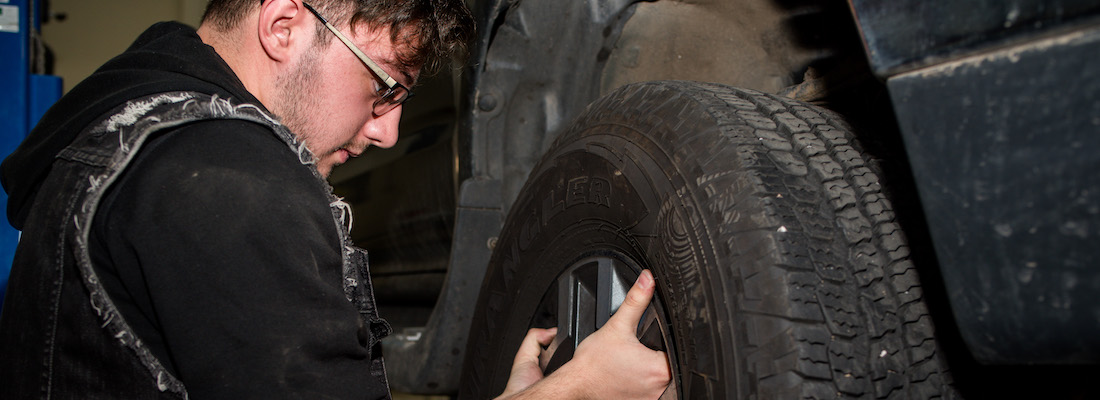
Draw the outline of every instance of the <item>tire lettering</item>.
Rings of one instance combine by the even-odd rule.
[[[593,204],[602,205],[606,207],[610,207],[610,202],[611,186],[609,181],[601,178],[593,178],[590,185],[588,202]]]
[[[609,181],[603,178],[583,176],[570,179],[567,185],[567,197],[565,203],[565,208],[571,207],[576,205],[585,204],[601,205],[610,208],[612,187]],[[551,197],[553,196],[553,192],[551,192]]]
[[[551,220],[566,209],[577,205],[590,204],[611,208],[612,185],[609,180],[598,177],[581,176],[570,179],[565,185],[557,190],[552,189],[546,192],[546,196],[543,198],[539,214],[532,216],[531,220],[539,220],[544,227]],[[524,230],[531,230],[537,233],[538,229],[530,227],[530,221],[524,225]]]
[[[551,189],[548,194],[543,200],[542,205],[542,213],[541,211],[543,225],[566,208],[563,200],[555,197],[555,191]]]
[[[537,212],[531,212],[530,217],[526,219],[519,233],[519,241],[518,246],[521,251],[527,251],[537,235],[541,232],[541,227],[545,224],[540,222]]]
[[[589,190],[589,177],[575,177],[577,178],[570,179],[568,183],[567,201],[567,207],[570,207],[587,202],[587,198]]]
[[[513,257],[505,256],[503,261],[505,272],[514,268],[514,260],[519,259],[519,254],[528,250],[536,244],[536,240],[542,229],[552,219],[569,207],[582,204],[591,204],[610,207],[612,188],[611,184],[607,179],[583,176],[570,179],[565,188],[553,189],[546,191],[540,207],[530,212],[519,227],[519,231],[514,242],[510,246],[506,247],[505,254],[509,254]]]

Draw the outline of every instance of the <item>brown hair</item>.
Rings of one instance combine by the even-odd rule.
[[[365,24],[370,29],[388,28],[398,53],[398,61],[406,68],[419,68],[423,74],[428,75],[438,71],[454,59],[465,57],[470,42],[474,37],[474,20],[463,0],[313,0],[308,2],[336,26]],[[210,0],[203,16],[203,24],[209,23],[219,30],[225,32],[236,28],[252,10],[263,2],[254,0]],[[318,22],[318,41],[325,42],[333,39],[324,34],[325,28]]]

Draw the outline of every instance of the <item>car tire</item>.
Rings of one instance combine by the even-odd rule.
[[[650,269],[657,279],[657,297],[639,328],[639,336],[652,347],[668,351],[675,383],[663,398],[923,398],[954,395],[906,242],[882,187],[875,163],[862,152],[844,121],[829,111],[778,96],[712,84],[674,81],[627,85],[594,102],[554,144],[532,173],[505,222],[486,275],[472,324],[460,398],[485,399],[502,393],[515,353],[528,328],[559,326],[558,337],[549,350],[563,354],[610,315],[607,301],[621,295],[641,269]]]

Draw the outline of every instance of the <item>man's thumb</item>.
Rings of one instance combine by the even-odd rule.
[[[655,283],[652,273],[648,270],[643,270],[634,284],[625,297],[624,301],[617,311],[608,321],[608,325],[614,324],[633,331],[640,320],[653,296]]]

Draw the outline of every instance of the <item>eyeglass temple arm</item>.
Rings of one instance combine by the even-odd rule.
[[[363,63],[385,82],[388,87],[392,88],[398,84],[396,80],[383,70],[352,43],[347,37],[342,34],[330,23],[314,9],[310,5],[303,3],[309,11],[315,15],[323,24],[355,54]]]

